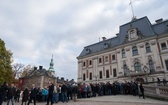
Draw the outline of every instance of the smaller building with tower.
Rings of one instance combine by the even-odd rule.
[[[57,83],[57,79],[55,75],[54,64],[53,59],[53,55],[51,60],[49,69],[47,71],[44,67],[43,69],[43,66],[39,66],[39,68],[35,67],[34,68],[33,70],[29,70],[32,72],[29,72],[26,76],[19,78],[19,80],[18,87],[23,90],[23,89],[27,88],[25,87],[31,88],[32,84],[35,84],[36,87],[44,88],[47,84],[48,85],[49,82],[53,82],[51,83],[55,84]]]
[[[22,90],[26,88],[26,87],[30,89],[33,83],[34,84],[36,84],[34,85],[38,88],[44,88],[49,84],[47,83],[52,82],[54,84],[62,85],[64,83],[68,83],[72,84],[75,83],[74,79],[70,80],[66,79],[65,81],[64,77],[58,78],[60,77],[56,77],[56,74],[54,68],[54,60],[52,55],[52,57],[49,65],[49,69],[47,71],[44,67],[43,69],[43,66],[36,67],[35,66],[33,70],[29,70],[31,71],[26,75],[23,77],[19,78],[18,84],[18,88],[20,88]]]

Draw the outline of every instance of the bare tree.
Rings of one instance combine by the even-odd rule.
[[[29,65],[28,65],[24,67],[20,76],[22,77],[26,76],[33,70],[33,66]]]
[[[24,64],[18,63],[16,63],[12,65],[13,69],[13,74],[15,78],[18,78],[20,74],[21,73],[23,68],[24,68]]]

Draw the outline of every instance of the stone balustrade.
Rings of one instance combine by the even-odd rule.
[[[159,85],[155,84],[151,85],[152,84],[148,85],[150,84],[145,84],[143,85],[144,87],[145,92],[144,92],[146,96],[159,99],[167,100],[168,102],[168,87],[166,86]]]

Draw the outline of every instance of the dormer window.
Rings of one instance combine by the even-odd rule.
[[[131,28],[128,32],[129,40],[130,41],[138,39],[137,31],[138,30],[134,28],[132,30]]]
[[[133,39],[137,36],[136,35],[135,30],[131,30],[130,33],[130,38]]]
[[[104,49],[105,49],[109,47],[108,43],[104,43]]]
[[[88,55],[90,52],[91,52],[89,48],[88,48],[85,50]]]

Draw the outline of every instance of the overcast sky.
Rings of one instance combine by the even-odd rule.
[[[53,53],[54,59],[54,66],[57,76],[62,77],[66,79],[77,79],[77,58],[85,46],[95,43],[99,41],[99,37],[103,37],[109,38],[114,37],[119,30],[119,26],[128,22],[131,21],[132,15],[131,7],[129,4],[131,0],[0,0],[0,38],[5,41],[7,49],[10,49],[13,53],[14,63],[21,63],[25,65],[31,64],[33,66],[37,66],[41,65],[48,70],[51,58]],[[161,18],[168,19],[167,11],[168,9],[168,0],[132,0],[133,4],[134,13],[137,18],[147,16],[152,24],[156,20]]]

